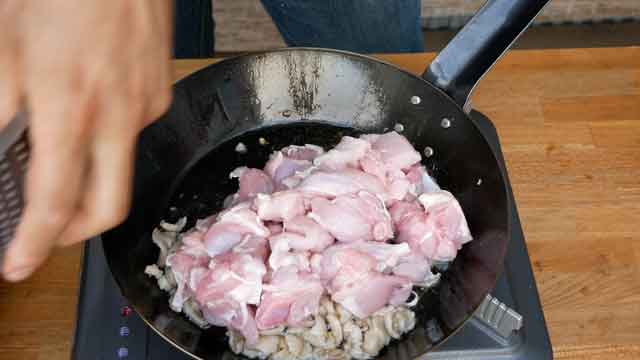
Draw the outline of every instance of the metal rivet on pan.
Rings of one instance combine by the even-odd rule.
[[[482,180],[480,177],[477,181],[476,185],[478,185],[478,186],[482,184]]]
[[[421,100],[422,99],[418,96],[413,96],[410,98],[410,102],[414,105],[416,105],[420,104]]]
[[[404,128],[404,125],[400,123],[396,123],[398,124],[395,124],[394,129],[395,131],[401,133],[399,132],[403,132]]]
[[[424,154],[427,158],[432,156],[434,155],[434,151],[432,147],[426,146],[423,152]]]
[[[265,138],[261,137],[260,137],[258,141],[260,145],[264,145],[263,146],[268,144],[268,142]]]
[[[451,120],[447,118],[443,118],[441,122],[441,126],[446,129],[447,127],[448,129],[451,125]]]
[[[254,101],[255,104],[258,105],[261,103],[260,99],[256,98]]]
[[[240,142],[236,145],[235,150],[236,152],[242,154],[248,153],[247,152],[248,150],[245,144],[241,142]]]

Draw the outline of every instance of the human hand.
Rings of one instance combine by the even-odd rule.
[[[5,126],[23,103],[28,106],[31,155],[25,186],[25,205],[21,221],[7,251],[2,271],[7,280],[18,281],[28,277],[47,257],[54,246],[72,244],[87,239],[120,223],[128,214],[136,139],[139,131],[163,113],[171,101],[171,0],[112,0],[108,1],[32,0],[7,0],[0,3],[0,126]]]

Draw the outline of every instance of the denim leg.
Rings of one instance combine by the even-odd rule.
[[[203,58],[213,56],[214,46],[214,24],[212,14],[212,0],[176,0],[174,4],[174,58]]]
[[[417,52],[423,51],[423,39],[420,22],[420,0],[261,0],[266,10],[270,14],[288,46],[302,46],[330,48],[353,51],[362,53]]]

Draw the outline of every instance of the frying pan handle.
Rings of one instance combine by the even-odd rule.
[[[448,94],[451,98],[468,112],[470,108],[468,100],[477,83],[528,26],[550,0],[488,0],[479,11],[456,35],[439,54],[424,73],[422,77]]]

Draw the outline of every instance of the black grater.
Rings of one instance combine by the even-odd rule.
[[[19,223],[22,212],[24,201],[24,182],[29,156],[29,145],[26,127],[26,116],[21,113],[16,116],[0,133],[0,262],[4,261],[4,255],[10,242],[14,236],[16,227]]]

